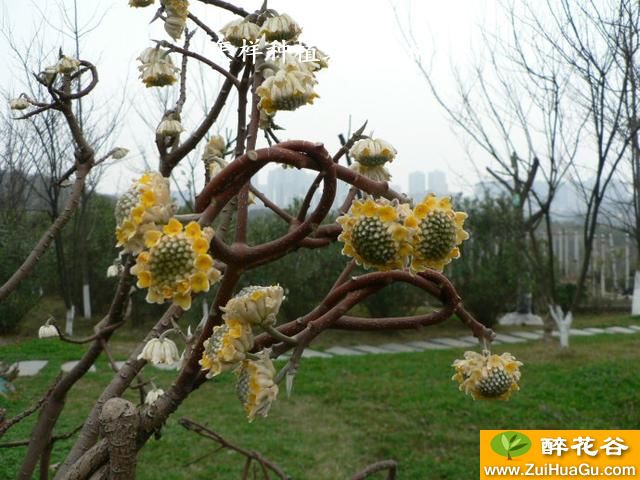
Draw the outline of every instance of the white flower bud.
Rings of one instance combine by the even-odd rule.
[[[176,344],[171,340],[167,338],[162,339],[158,338],[155,338],[148,341],[144,347],[141,353],[137,358],[139,360],[143,359],[155,365],[174,365],[178,362],[180,356]]]
[[[113,159],[118,160],[119,160],[125,157],[129,152],[129,150],[125,148],[120,147],[116,147],[111,155]]]
[[[154,388],[149,391],[146,395],[145,400],[145,404],[150,405],[151,405],[156,402],[157,399],[164,394],[163,390],[158,388]]]
[[[22,96],[18,98],[10,101],[9,103],[12,110],[23,110],[28,108],[31,104],[26,98]]]
[[[41,339],[59,337],[59,335],[58,331],[55,326],[51,325],[47,323],[39,328],[38,335],[38,337]]]

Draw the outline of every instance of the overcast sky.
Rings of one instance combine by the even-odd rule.
[[[305,106],[294,112],[278,113],[277,123],[287,128],[280,137],[324,142],[331,153],[338,148],[337,133],[347,132],[350,115],[353,130],[368,119],[368,130],[393,144],[399,153],[391,168],[394,182],[407,189],[407,175],[412,171],[445,170],[451,188],[467,190],[478,178],[466,153],[464,138],[452,131],[451,124],[433,98],[404,44],[392,10],[394,3],[403,22],[410,18],[422,58],[431,63],[434,74],[444,92],[451,92],[451,66],[462,68],[471,61],[471,50],[478,51],[477,33],[479,24],[491,30],[497,1],[489,0],[459,0],[455,2],[386,0],[348,1],[327,0],[319,1],[270,0],[269,7],[290,14],[303,28],[302,41],[318,47],[331,56],[330,68],[319,73],[317,91],[320,96],[313,106]],[[126,98],[119,137],[112,143],[132,150],[131,157],[110,167],[99,188],[106,192],[122,191],[143,167],[142,150],[153,163],[153,135],[132,106],[136,106],[153,126],[159,121],[159,109],[152,109],[154,94],[137,80],[136,58],[143,49],[152,45],[150,39],[168,39],[159,22],[148,25],[155,11],[153,7],[138,9],[129,8],[127,0],[79,0],[79,24],[95,25],[95,29],[83,38],[80,56],[97,64],[101,80],[93,98],[100,105],[116,105],[121,97]],[[48,63],[55,64],[57,47],[73,53],[73,43],[54,29],[62,25],[60,3],[70,7],[74,2],[67,0],[3,0],[0,14],[3,31],[12,31],[17,42],[29,43],[37,30],[51,47]],[[0,54],[4,67],[0,75],[0,86],[15,94],[19,93],[24,77],[6,43],[2,42]],[[216,30],[232,19],[233,15],[193,0],[190,10]],[[200,103],[192,96],[184,123],[188,133],[201,116]],[[216,56],[215,48],[202,33],[193,41],[194,49]],[[209,99],[215,96],[218,79],[214,73],[206,71]],[[261,0],[234,2],[250,11],[260,7]],[[220,123],[215,127],[222,131],[233,124],[234,105],[226,116],[227,125]],[[482,166],[482,156],[475,159]]]

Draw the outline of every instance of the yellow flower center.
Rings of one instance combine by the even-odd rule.
[[[139,201],[139,194],[136,188],[132,188],[123,194],[118,200],[116,204],[115,211],[115,216],[117,224],[120,225],[124,220],[130,216],[132,210],[138,205]]]
[[[382,155],[364,156],[364,155],[357,158],[357,161],[363,165],[370,167],[379,166],[383,165],[391,160],[388,156]]]
[[[392,237],[384,224],[380,219],[373,217],[366,217],[359,220],[353,228],[352,235],[352,244],[357,253],[366,261],[370,263],[384,265],[393,259],[397,253],[397,249]]]
[[[181,236],[163,236],[151,253],[149,259],[149,269],[156,284],[161,285],[166,283],[171,284],[183,279],[186,280],[196,269],[194,262],[196,255],[187,239]]]
[[[509,390],[513,383],[513,378],[501,367],[496,367],[489,370],[489,374],[478,383],[478,391],[485,397],[492,398],[501,396]]]
[[[428,260],[440,260],[446,258],[449,253],[456,245],[456,226],[454,220],[448,216],[446,212],[436,210],[431,212],[420,222],[419,226],[421,238],[417,248],[422,257]]]

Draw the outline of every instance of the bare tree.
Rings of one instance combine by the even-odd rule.
[[[103,352],[110,357],[109,341],[114,331],[123,324],[135,276],[139,288],[148,288],[150,301],[160,291],[162,299],[173,301],[128,357],[95,402],[72,447],[56,474],[57,479],[134,478],[137,453],[191,394],[208,380],[205,365],[220,333],[231,319],[224,313],[240,301],[261,301],[256,291],[267,294],[269,314],[253,328],[243,316],[241,328],[252,338],[242,347],[242,363],[235,357],[229,366],[245,367],[262,362],[268,397],[247,395],[244,404],[250,415],[266,414],[280,382],[289,389],[302,362],[303,352],[316,337],[328,329],[375,331],[410,329],[437,324],[455,314],[485,346],[494,335],[465,310],[453,285],[441,272],[416,264],[414,273],[405,268],[409,261],[406,249],[398,247],[399,266],[353,276],[356,260],[349,260],[331,288],[321,294],[318,306],[294,321],[276,326],[275,319],[283,293],[280,287],[258,287],[237,292],[244,273],[284,257],[298,248],[324,248],[336,241],[342,229],[341,224],[327,220],[334,200],[338,180],[350,184],[352,189],[339,210],[346,215],[358,195],[369,195],[376,208],[393,209],[400,215],[417,214],[406,196],[390,188],[388,182],[375,180],[340,163],[365,130],[363,125],[331,156],[321,143],[299,140],[279,142],[261,113],[271,115],[267,102],[260,107],[261,95],[275,77],[292,73],[237,50],[228,53],[224,67],[184,44],[160,40],[144,56],[152,66],[142,77],[153,86],[165,86],[175,80],[179,94],[157,120],[179,118],[188,96],[186,63],[200,62],[223,79],[215,100],[188,135],[173,124],[170,133],[157,128],[155,138],[160,170],[141,177],[139,185],[147,185],[152,176],[164,189],[171,174],[206,137],[229,102],[236,106],[234,150],[228,165],[207,181],[193,202],[194,212],[162,220],[155,230],[131,232],[145,205],[165,196],[144,190],[142,204],[128,209],[131,220],[123,234],[123,266],[109,312],[94,328],[95,334],[83,339],[73,338],[56,329],[61,341],[88,344],[83,356],[73,368],[54,382],[40,403],[10,420],[8,429],[35,411],[39,412],[27,445],[18,478],[29,480],[39,463],[42,478],[47,476],[52,445],[58,436],[52,434],[63,410],[67,396]],[[88,171],[100,162],[78,121],[74,102],[91,92],[97,81],[96,66],[85,60],[78,60],[78,71],[44,82],[46,98],[28,98],[34,109],[21,118],[30,118],[51,110],[62,115],[72,136],[76,162],[68,175],[76,174],[68,211],[77,207]],[[212,283],[220,281],[211,291],[211,309],[195,332],[182,334],[186,347],[179,369],[167,391],[146,404],[143,397],[138,405],[121,398],[128,387],[144,392],[144,385],[133,382],[148,363],[174,363],[178,358],[176,345],[166,337],[182,331],[179,322],[195,294],[206,295]],[[364,318],[347,314],[355,305],[395,282],[408,283],[434,298],[442,305],[428,314],[398,317]],[[251,186],[251,179],[270,163],[313,171],[317,176],[294,214],[284,210]],[[185,240],[194,255],[183,249],[170,252],[170,265],[183,257],[187,263],[188,276],[175,276],[176,288],[158,290],[160,284],[145,284],[142,264],[165,247],[152,242],[159,234],[163,241]],[[248,244],[248,208],[250,191],[285,223],[286,231],[280,237],[255,245]],[[287,68],[297,69],[292,92],[275,88],[270,95],[293,95],[276,104],[276,111],[300,106],[300,95],[307,104],[314,98],[315,70],[291,59]],[[181,37],[186,17],[212,39],[217,34],[186,9],[186,2],[164,2],[156,15],[174,38]],[[214,432],[187,420],[182,424],[247,457],[246,465],[262,466],[265,478],[269,478],[269,470],[286,479],[280,468],[260,455],[237,447]],[[225,1],[203,0],[204,4],[225,9],[249,22],[243,26],[255,30],[278,14],[264,5],[252,14]],[[22,280],[48,245],[46,235],[26,262],[27,270],[18,272],[0,291],[0,301]],[[354,476],[361,479],[386,469],[389,478],[395,477],[395,461],[376,462]],[[450,210],[446,217],[456,232],[455,246],[462,242],[461,216]],[[270,360],[291,351],[287,364],[277,374]],[[262,115],[262,126],[270,136],[269,147],[257,146]],[[175,75],[175,66],[168,60],[170,53],[182,56],[179,81]],[[148,355],[153,345],[163,347],[163,360]],[[54,230],[62,228],[69,215],[66,210],[54,223]],[[138,233],[143,237],[144,247],[125,243]],[[289,22],[287,37],[300,35],[300,27]],[[226,225],[229,230],[212,235],[211,225]],[[445,261],[456,254],[455,247],[448,244]],[[69,84],[75,81],[84,86],[76,94]],[[411,229],[396,217],[394,227]],[[512,375],[508,389],[517,387],[517,378]],[[316,205],[311,205],[317,191],[321,195]],[[238,389],[242,395],[244,380],[240,377]],[[197,262],[202,273],[191,273]],[[165,211],[173,212],[169,199]],[[284,28],[280,17],[275,28]],[[230,102],[232,90],[237,96]]]

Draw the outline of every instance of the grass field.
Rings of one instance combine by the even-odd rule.
[[[606,335],[572,338],[572,349],[562,353],[554,346],[536,343],[494,347],[497,354],[508,349],[524,362],[521,390],[508,402],[480,402],[464,396],[451,381],[451,363],[463,350],[303,360],[290,400],[281,395],[268,417],[248,425],[233,391],[232,374],[210,382],[194,393],[168,422],[160,440],[151,440],[138,458],[139,479],[239,479],[243,459],[227,451],[215,452],[217,445],[181,428],[176,421],[182,415],[208,425],[233,442],[258,451],[281,466],[295,479],[342,480],[372,461],[391,458],[399,462],[398,479],[449,479],[462,480],[478,478],[478,429],[608,428],[617,429],[640,429],[640,378],[635,367],[640,360],[640,333],[635,335]],[[47,358],[51,361],[38,377],[17,379],[18,393],[8,399],[0,398],[0,407],[7,408],[10,417],[35,401],[57,374],[61,362],[79,358],[83,348],[54,341],[31,340],[0,347],[0,360]],[[86,376],[71,392],[64,415],[55,432],[64,433],[83,422],[92,402],[112,376],[103,358],[97,364],[98,372]],[[0,449],[0,478],[14,478],[25,448]],[[8,432],[0,442],[28,438],[33,421],[29,418]],[[167,387],[175,374],[148,367],[144,373],[162,387]],[[72,440],[56,443],[52,463],[61,461]],[[128,397],[135,401],[134,391]]]

